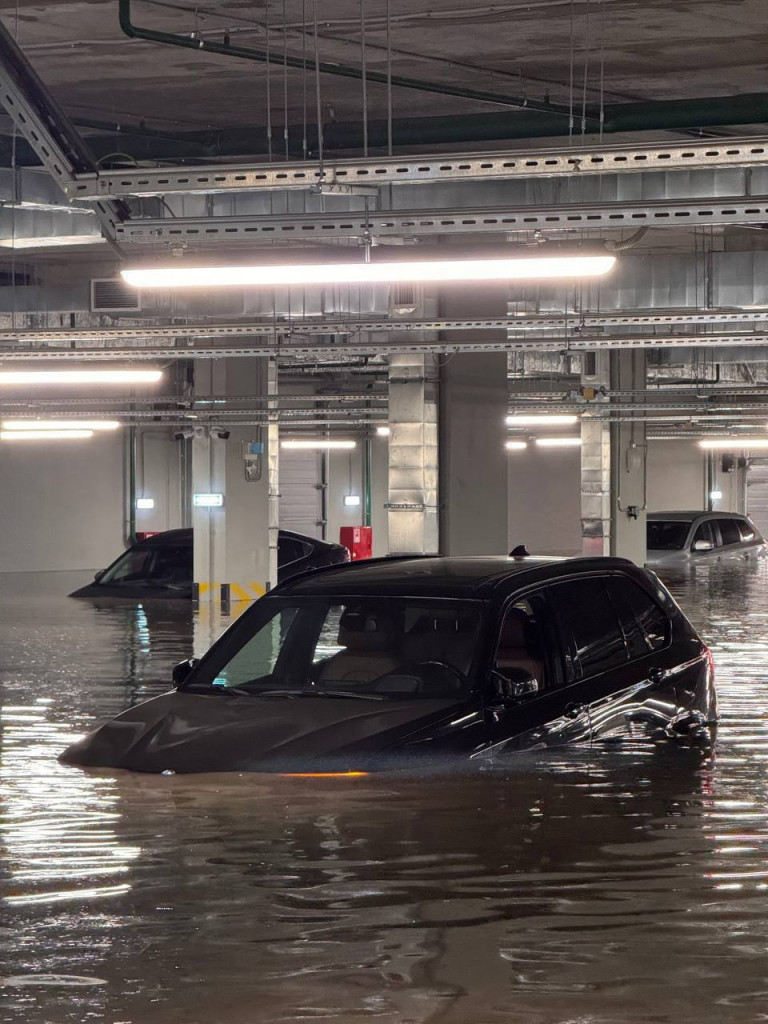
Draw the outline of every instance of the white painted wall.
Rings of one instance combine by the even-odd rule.
[[[542,450],[530,445],[525,451],[509,452],[509,534],[508,541],[509,549],[524,543],[531,554],[575,555],[581,552],[580,463],[580,452],[579,448]]]
[[[123,431],[95,435],[90,441],[22,442],[0,444],[0,572],[29,572],[67,570],[94,570],[105,567],[123,551],[124,491]]]
[[[341,526],[359,526],[363,524],[364,502],[362,471],[362,442],[355,449],[348,451],[330,451],[327,457],[327,540],[338,544]],[[387,439],[374,437],[372,441],[371,472],[371,523],[373,531],[373,556],[378,557],[388,553],[386,502],[388,493],[388,452]],[[344,495],[358,495],[361,500],[360,506],[344,506]]]
[[[705,509],[707,505],[707,486],[706,455],[692,440],[661,440],[648,442],[647,480],[648,490],[648,511],[661,511]]]
[[[136,510],[136,531],[161,531],[182,527],[182,500],[180,480],[180,443],[174,439],[172,430],[159,429],[138,431],[137,443],[136,493],[138,498],[153,498],[155,505],[153,510]]]

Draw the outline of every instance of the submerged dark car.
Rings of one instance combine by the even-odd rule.
[[[505,752],[600,737],[630,735],[643,728],[674,734],[704,734],[717,715],[710,653],[656,576],[621,559],[411,558],[372,561],[308,574],[276,588],[237,620],[201,661],[182,662],[174,671],[175,690],[126,711],[65,751],[61,759],[74,765],[118,767],[151,772],[256,771],[349,773],[448,759],[484,759]]]
[[[105,570],[98,572],[93,582],[73,592],[71,597],[114,597],[135,599],[160,598],[191,599],[193,586],[193,532],[191,528],[166,531],[147,538],[133,545]],[[349,553],[346,547],[288,531],[280,530],[278,538],[278,583],[310,569],[340,564],[349,560]]]

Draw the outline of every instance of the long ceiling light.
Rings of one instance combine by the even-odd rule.
[[[768,438],[757,438],[751,437],[737,438],[734,437],[730,438],[713,438],[700,440],[698,443],[701,448],[711,450],[764,449],[768,449]]]
[[[6,431],[51,431],[66,430],[110,431],[118,429],[121,425],[119,421],[101,420],[41,420],[23,419],[3,421],[0,426]]]
[[[506,417],[506,424],[511,427],[522,426],[559,426],[574,425],[578,420],[578,415],[562,414],[514,414]]]
[[[580,437],[543,437],[535,439],[536,447],[547,447],[551,448],[570,447],[576,447],[580,446],[582,442]]]
[[[88,439],[94,436],[94,431],[83,429],[74,429],[72,430],[0,430],[0,441],[36,440],[65,440]]]
[[[511,451],[518,451],[527,449],[528,445],[525,441],[520,441],[512,440],[506,442],[505,445],[506,450]]]
[[[130,383],[141,384],[158,382],[164,376],[160,370],[116,369],[82,370],[54,370],[0,370],[0,385],[67,385],[90,384],[126,384]]]
[[[602,276],[612,269],[616,261],[615,256],[605,253],[596,253],[549,255],[538,253],[537,255],[463,258],[382,260],[367,262],[342,262],[269,265],[191,266],[135,268],[122,270],[121,275],[128,284],[140,288],[160,288],[217,287],[366,284],[410,282],[446,282],[501,281],[533,279],[570,279]]]
[[[313,449],[324,450],[348,450],[356,448],[356,442],[351,440],[309,439],[301,439],[299,440],[285,440],[281,442],[281,448],[289,450],[309,450]]]

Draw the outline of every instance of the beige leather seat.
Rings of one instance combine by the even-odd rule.
[[[318,684],[322,686],[337,682],[366,684],[391,672],[402,664],[402,660],[395,648],[394,638],[395,632],[391,622],[381,613],[355,612],[344,612],[339,626],[338,643],[346,649],[331,657],[323,667],[318,678]]]
[[[538,648],[535,628],[524,611],[514,608],[509,610],[502,626],[495,662],[496,669],[503,674],[505,670],[514,668],[525,670],[542,685],[544,681],[544,661],[542,653]]]

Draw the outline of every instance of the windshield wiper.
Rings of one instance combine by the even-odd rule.
[[[254,694],[261,697],[290,697],[323,696],[380,701],[385,699],[383,696],[349,691],[345,690],[328,689],[316,687],[260,691]]]

